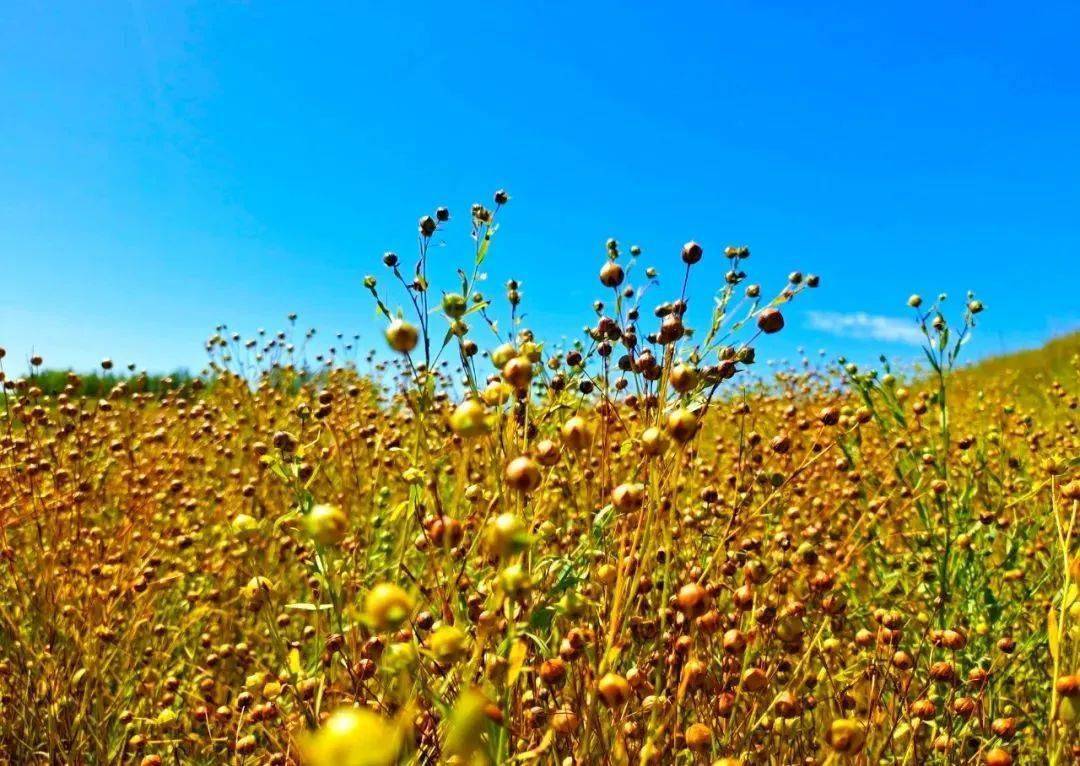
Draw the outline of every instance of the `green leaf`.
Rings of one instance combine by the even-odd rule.
[[[595,541],[600,542],[606,529],[610,524],[614,517],[614,505],[608,504],[599,510],[594,517],[592,527],[592,531]]]
[[[550,629],[555,615],[555,610],[550,606],[542,606],[534,610],[530,616],[529,625],[532,629],[546,631]]]
[[[473,303],[466,311],[463,315],[463,317],[486,308],[491,305],[489,301],[485,300],[478,303]]]
[[[309,602],[297,602],[284,605],[286,609],[289,609],[305,611],[322,611],[331,610],[334,606],[331,604],[321,604],[317,605]]]
[[[483,240],[477,252],[475,263],[477,268],[481,265],[487,256],[491,241],[493,239],[498,227],[497,225],[492,225],[485,233]]]

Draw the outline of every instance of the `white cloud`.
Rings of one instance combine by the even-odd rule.
[[[808,326],[812,329],[843,337],[875,340],[916,345],[920,345],[925,340],[921,330],[914,321],[869,314],[862,312],[846,313],[811,311],[808,314]]]

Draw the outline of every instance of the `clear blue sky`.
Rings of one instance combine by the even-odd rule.
[[[694,291],[700,305],[720,282],[723,245],[744,242],[753,248],[752,275],[769,287],[794,268],[821,273],[824,286],[789,312],[789,327],[762,354],[787,355],[798,345],[864,358],[914,353],[893,328],[909,293],[948,291],[956,305],[972,287],[989,307],[971,350],[981,354],[1027,345],[1080,325],[1080,65],[1076,45],[1080,8],[1076,3],[698,3],[497,3],[455,8],[453,3],[103,2],[8,2],[0,6],[0,342],[9,352],[7,367],[22,370],[32,347],[53,366],[91,367],[103,356],[157,370],[202,366],[202,341],[220,321],[243,333],[279,328],[290,310],[330,341],[334,331],[361,332],[367,344],[380,342],[361,280],[385,250],[413,252],[416,217],[446,203],[457,216],[436,259],[449,265],[467,259],[467,206],[503,186],[513,195],[489,270],[492,289],[512,275],[522,279],[529,324],[545,335],[575,333],[588,318],[606,237],[640,244],[674,291],[679,245],[692,237],[707,248]]]

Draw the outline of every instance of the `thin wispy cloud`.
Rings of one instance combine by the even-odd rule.
[[[925,338],[913,320],[857,312],[849,313],[810,311],[808,315],[808,328],[846,338],[867,339],[914,345],[920,345]]]

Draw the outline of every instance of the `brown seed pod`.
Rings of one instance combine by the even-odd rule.
[[[624,281],[624,272],[621,266],[613,261],[609,260],[601,268],[599,277],[602,284],[607,287],[612,288],[618,287]]]
[[[542,479],[539,467],[535,461],[525,456],[520,456],[509,462],[505,471],[505,477],[508,485],[513,489],[522,493],[532,492],[539,487]]]
[[[784,320],[782,315],[778,309],[772,308],[767,308],[758,313],[757,324],[760,330],[766,334],[773,334],[783,329],[784,325]]]
[[[546,684],[553,686],[560,686],[564,682],[566,675],[566,664],[561,658],[555,658],[544,661],[541,665],[539,672],[541,680]]]
[[[668,435],[677,442],[685,443],[691,440],[697,432],[699,424],[697,416],[688,409],[677,409],[668,416],[666,425]]]
[[[609,707],[618,707],[623,705],[629,700],[631,693],[630,687],[625,678],[613,673],[608,673],[597,681],[597,691],[604,704]]]
[[[1080,697],[1080,674],[1075,675],[1067,675],[1059,677],[1055,682],[1055,689],[1059,695],[1069,698]]]
[[[638,483],[625,483],[617,486],[612,490],[611,499],[614,506],[619,510],[623,512],[630,512],[638,510],[642,507],[645,496],[645,485]]]
[[[676,391],[680,393],[686,393],[693,389],[698,383],[699,377],[698,371],[693,366],[686,364],[679,364],[674,367],[671,372],[669,378],[669,382]]]
[[[707,605],[708,599],[708,595],[704,587],[695,582],[690,582],[682,586],[678,592],[677,597],[677,602],[680,610],[685,614],[692,617],[704,609]]]
[[[684,263],[691,265],[698,263],[701,259],[703,254],[703,249],[697,242],[689,241],[682,246],[681,257]]]
[[[743,690],[750,693],[756,693],[765,689],[769,682],[767,674],[761,668],[748,668],[742,675],[740,684]]]

